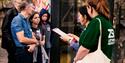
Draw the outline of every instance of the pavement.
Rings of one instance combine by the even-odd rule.
[[[8,55],[5,49],[1,48],[1,37],[0,40],[0,63],[7,63],[8,62],[7,55]]]

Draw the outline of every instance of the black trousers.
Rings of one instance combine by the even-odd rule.
[[[8,54],[8,63],[15,63],[15,51],[11,50],[7,50]]]
[[[37,57],[37,62],[35,63],[44,63],[42,61],[42,57],[41,46],[38,46],[38,50]]]
[[[33,63],[33,54],[29,52],[28,53],[28,48],[24,48],[26,47],[22,48],[24,47],[18,47],[16,48],[15,59],[15,63]]]

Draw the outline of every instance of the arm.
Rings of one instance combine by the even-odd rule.
[[[79,41],[79,37],[73,34],[69,33],[68,35],[74,38],[78,41]]]
[[[68,42],[66,41],[70,42],[71,38],[73,38],[78,42],[79,41],[79,37],[73,34],[69,33],[68,35],[67,33],[68,37],[67,36],[63,37],[62,36],[60,37],[63,41]]]
[[[43,40],[40,40],[40,44],[42,47],[45,43],[45,35],[43,35]]]
[[[80,38],[79,42],[81,46],[80,47],[77,53],[75,59],[74,57],[74,62],[75,62],[82,59],[83,58],[90,52],[92,52],[96,50],[98,48],[96,47],[98,43],[99,31],[99,23],[96,21],[94,21],[90,24],[92,25],[89,25],[88,29],[86,31],[85,30],[83,34],[82,32]]]
[[[28,45],[29,47],[28,51],[31,52],[33,52],[37,44],[36,42],[36,44],[32,44]],[[33,37],[31,38],[36,39],[34,35],[34,33],[32,33],[32,35]]]
[[[38,41],[34,38],[28,38],[24,36],[24,31],[20,31],[16,33],[18,39],[21,43],[28,44],[36,44],[37,42]]]
[[[82,46],[80,46],[76,55],[74,59],[74,63],[75,62],[82,59],[84,57],[89,53],[89,50],[85,48]]]

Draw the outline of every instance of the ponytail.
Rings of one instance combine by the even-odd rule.
[[[110,13],[107,2],[106,0],[88,0],[89,5],[95,8],[98,13],[104,16],[109,19],[110,19]]]

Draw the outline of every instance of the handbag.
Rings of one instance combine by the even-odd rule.
[[[99,18],[95,18],[99,21],[100,25],[100,34],[98,43],[98,47],[97,50],[91,53],[89,53],[81,60],[79,60],[75,63],[110,63],[111,60],[102,52],[101,47],[101,40],[102,34],[101,21]]]

